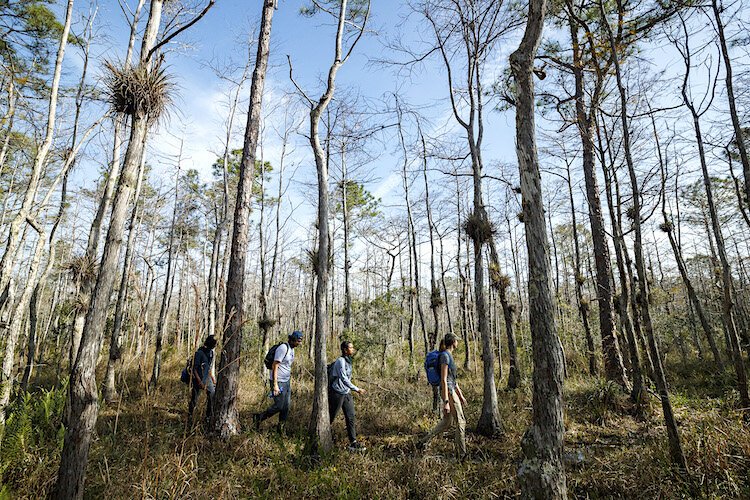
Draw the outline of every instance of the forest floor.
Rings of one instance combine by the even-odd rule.
[[[365,453],[347,452],[343,416],[338,416],[333,426],[337,445],[333,453],[312,464],[303,453],[313,389],[309,365],[299,362],[293,383],[293,402],[285,439],[275,433],[275,418],[264,423],[260,433],[253,430],[251,415],[269,404],[259,371],[244,373],[240,398],[242,433],[226,442],[186,428],[188,389],[178,381],[182,363],[173,355],[165,366],[159,389],[147,396],[136,368],[129,372],[122,401],[102,407],[91,452],[86,485],[86,498],[505,498],[519,495],[515,476],[521,457],[519,442],[530,418],[530,384],[514,391],[501,390],[498,397],[504,432],[494,439],[471,433],[481,410],[481,374],[468,371],[459,378],[469,403],[466,409],[469,460],[455,461],[451,433],[434,440],[425,452],[416,451],[414,440],[437,422],[431,410],[431,392],[422,375],[417,382],[414,370],[388,368],[394,375],[381,376],[378,369],[361,368],[355,359],[355,381],[368,390],[365,396],[355,397],[359,438],[368,447]],[[670,467],[667,442],[658,401],[652,394],[645,416],[635,417],[626,396],[616,387],[589,377],[571,375],[566,382],[566,449],[568,490],[572,498],[750,498],[750,430],[743,424],[730,378],[699,370],[697,364],[670,366],[674,406],[690,471],[689,477]],[[35,422],[41,411],[34,411],[29,424],[29,437],[12,439],[12,421],[3,444],[2,473],[3,486],[0,498],[38,498],[48,496],[55,481],[61,441],[59,432],[44,433]],[[54,420],[43,407],[41,413],[52,426]],[[201,400],[200,415],[206,402]]]

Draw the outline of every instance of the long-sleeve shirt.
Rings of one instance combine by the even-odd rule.
[[[330,388],[340,394],[348,394],[352,390],[358,392],[359,388],[351,382],[352,370],[352,365],[347,361],[345,357],[341,356],[334,363],[331,374],[333,378],[333,381]]]

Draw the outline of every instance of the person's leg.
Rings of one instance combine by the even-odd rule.
[[[213,405],[215,392],[215,387],[213,383],[209,383],[206,400],[206,405],[205,420],[207,425],[210,421],[212,414]]]
[[[356,442],[356,426],[354,403],[352,394],[350,393],[344,395],[342,403],[348,437],[351,444]]]
[[[279,421],[281,424],[287,420],[291,404],[291,388],[290,381],[286,382],[280,382],[279,386],[282,391],[281,395],[281,401]]]
[[[344,400],[344,396],[329,388],[328,394],[329,412],[329,418],[331,423],[333,422],[338,413],[342,406]]]
[[[197,386],[193,385],[191,389],[191,397],[188,408],[188,425],[192,425],[192,419],[194,410],[200,396],[201,391]]]
[[[284,393],[282,390],[282,393],[278,395],[273,397],[273,403],[268,409],[261,413],[258,417],[257,423],[258,423],[275,415],[281,411],[283,404]],[[281,388],[282,383],[279,383],[279,387]]]
[[[452,413],[454,417],[456,425],[455,432],[455,442],[459,458],[463,458],[467,454],[465,432],[466,425],[466,421],[461,402],[456,393],[452,394]]]
[[[427,444],[432,438],[446,430],[450,425],[452,421],[452,413],[445,414],[443,411],[441,421],[425,436],[419,442],[423,446]]]

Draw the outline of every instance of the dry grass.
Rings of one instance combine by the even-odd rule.
[[[450,435],[434,440],[426,454],[415,451],[414,438],[434,425],[429,388],[403,360],[396,363],[386,380],[378,376],[380,367],[359,358],[355,373],[369,394],[356,398],[359,436],[369,449],[364,455],[345,452],[346,437],[342,416],[333,423],[337,449],[317,464],[311,464],[302,453],[313,385],[305,352],[299,352],[288,438],[280,439],[273,429],[275,421],[265,423],[260,434],[250,429],[251,413],[263,409],[268,403],[258,369],[244,372],[241,394],[241,419],[245,426],[243,433],[225,443],[185,429],[187,390],[178,380],[181,363],[176,355],[165,366],[163,382],[155,394],[143,395],[135,372],[127,380],[131,392],[120,406],[102,407],[87,478],[87,498],[381,498],[504,498],[518,496],[515,474],[521,457],[518,443],[530,417],[530,391],[528,384],[513,392],[501,391],[499,397],[505,434],[495,440],[468,434],[469,462],[456,463]],[[750,435],[728,398],[707,397],[700,384],[711,377],[682,374],[688,385],[675,387],[674,404],[691,473],[689,481],[670,467],[664,430],[658,404],[652,404],[644,417],[632,417],[626,398],[591,378],[574,376],[567,381],[566,438],[568,452],[583,454],[583,462],[567,467],[570,498],[647,498],[722,497],[747,498],[750,494]],[[34,482],[14,481],[9,485],[19,497],[45,496],[54,480],[56,457],[40,456],[43,466],[33,471]],[[469,425],[477,421],[481,407],[481,385],[479,377],[467,372],[460,379],[470,402],[466,412]]]

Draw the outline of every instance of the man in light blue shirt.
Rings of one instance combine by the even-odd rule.
[[[351,391],[364,395],[365,391],[351,382],[352,372],[352,358],[356,351],[352,343],[344,340],[341,345],[342,355],[333,362],[329,375],[329,385],[328,398],[330,419],[332,423],[339,410],[343,409],[347,432],[350,443],[349,450],[354,451],[364,451],[365,447],[357,441],[356,436],[354,403]]]

